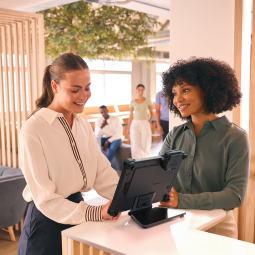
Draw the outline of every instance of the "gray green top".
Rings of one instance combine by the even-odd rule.
[[[143,103],[137,103],[134,98],[134,100],[132,100],[129,107],[135,109],[134,120],[148,120],[148,112],[147,114],[148,107],[152,105],[152,103],[150,99],[148,98],[147,97]]]
[[[224,209],[229,210],[239,206],[243,203],[247,188],[249,175],[250,153],[250,147],[247,133],[242,129],[229,121],[226,116],[224,116],[213,121],[206,121],[203,127],[197,137],[195,136],[194,127],[191,120],[184,124],[173,128],[165,139],[159,154],[163,155],[165,151],[177,149],[186,152],[188,156],[182,163],[175,182],[174,187],[178,193],[178,208],[187,209],[202,209],[206,210],[219,209]]]

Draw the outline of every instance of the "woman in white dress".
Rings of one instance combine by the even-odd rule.
[[[150,124],[152,120],[152,103],[150,99],[143,96],[145,89],[144,85],[138,84],[136,88],[137,98],[131,101],[129,109],[130,111],[130,117],[128,121],[128,129],[127,131],[131,141],[131,154],[133,159],[144,158],[150,156],[151,140],[151,129]],[[148,119],[148,109],[150,113],[150,117]],[[133,115],[133,111],[136,113]]]

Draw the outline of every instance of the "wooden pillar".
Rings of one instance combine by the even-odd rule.
[[[240,89],[241,91],[241,73],[242,51],[242,41],[243,9],[243,0],[235,0],[235,20],[234,41],[234,68]],[[246,199],[245,199],[242,206],[239,208],[235,208],[233,212],[234,212],[234,216],[237,224],[238,230],[238,239],[241,240],[245,241],[246,223]],[[241,105],[239,105],[233,109],[233,118],[232,120],[236,125],[241,126]]]
[[[247,209],[246,224],[247,225],[246,232],[246,241],[253,243],[255,243],[255,100],[254,102],[255,94],[255,15],[253,14],[252,27],[252,37],[251,60],[251,69],[250,90],[249,123],[249,137],[251,149],[250,175],[247,193],[246,200]],[[255,0],[253,0],[253,12],[254,13],[255,4]]]

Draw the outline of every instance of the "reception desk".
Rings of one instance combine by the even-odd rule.
[[[178,254],[215,255],[223,254],[244,255],[255,255],[255,245],[225,237],[208,233],[204,231],[224,220],[226,215],[225,210],[214,210],[210,211],[196,210],[186,210],[185,216],[148,229],[144,229],[137,225],[130,217],[127,212],[122,213],[119,219],[115,221],[93,222],[89,222],[73,227],[62,232],[62,239],[63,255],[107,255],[112,254],[121,255],[125,254],[140,255],[157,255],[167,254],[174,255]],[[93,205],[105,204],[104,198],[95,198],[87,202]]]

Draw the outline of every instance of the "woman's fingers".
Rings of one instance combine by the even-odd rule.
[[[112,200],[110,200],[110,201],[106,203],[103,207],[102,212],[102,218],[105,220],[111,217],[110,216],[108,213],[108,208],[110,207]]]
[[[121,213],[120,212],[117,216],[112,218],[114,220],[116,220],[120,217]]]
[[[104,220],[108,220],[108,219],[112,220],[116,220],[120,217],[121,213],[120,213],[115,217],[110,216],[108,213],[108,209],[110,206],[112,202],[112,200],[111,200],[103,206],[102,213],[102,217]]]
[[[171,205],[170,204],[170,202],[160,202],[160,204],[167,206]]]

